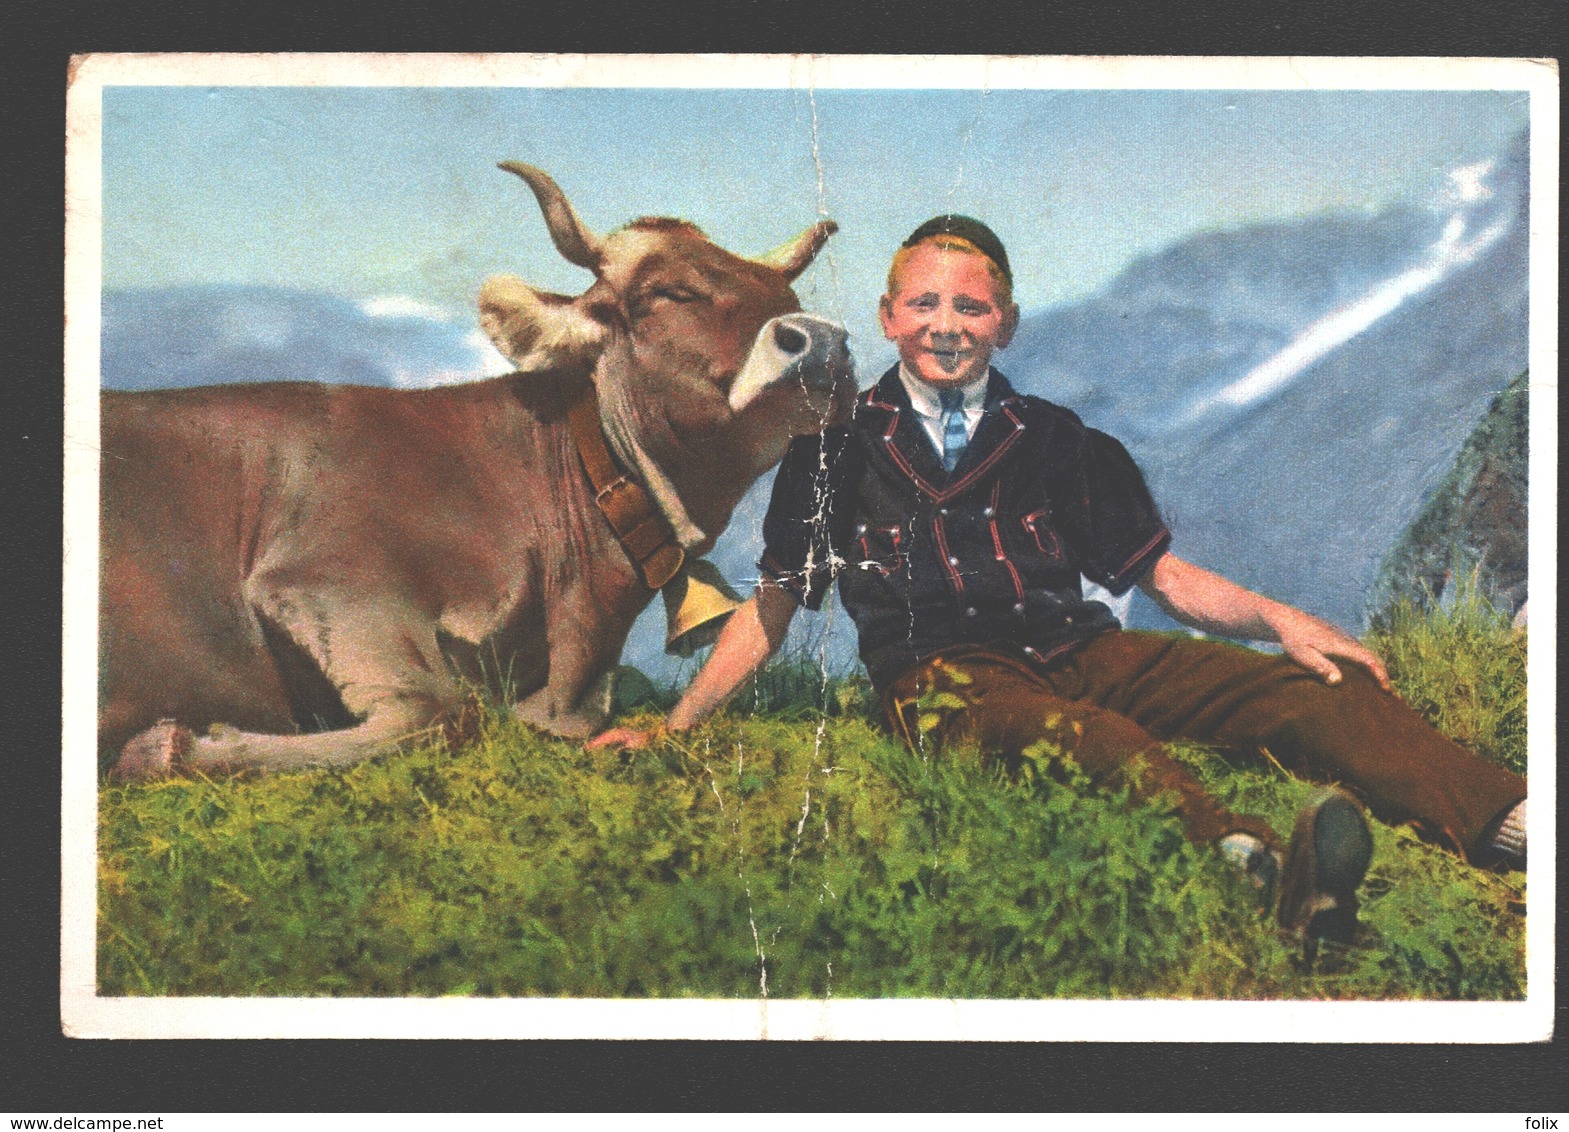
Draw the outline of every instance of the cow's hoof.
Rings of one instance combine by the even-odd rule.
[[[120,784],[164,779],[177,775],[183,762],[190,752],[193,739],[191,730],[170,719],[164,719],[127,742],[109,774],[110,781]]]

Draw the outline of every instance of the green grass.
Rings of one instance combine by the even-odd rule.
[[[1437,608],[1427,608],[1409,599],[1400,599],[1381,615],[1367,642],[1384,658],[1399,694],[1444,732],[1494,762],[1522,774],[1526,767],[1526,635],[1511,631],[1509,614],[1494,607],[1484,596],[1474,573],[1457,575],[1450,601]]]
[[[1516,998],[1523,994],[1523,879],[1474,870],[1404,830],[1375,825],[1376,857],[1364,889],[1363,931],[1355,946],[1325,956],[1311,973],[1254,911],[1248,887],[1211,852],[1188,845],[1168,811],[1047,774],[1012,781],[963,754],[927,761],[892,742],[870,725],[865,687],[798,669],[776,671],[730,715],[649,752],[594,754],[495,718],[463,749],[421,748],[342,771],[102,789],[100,811],[99,992],[114,995],[410,995],[800,997]],[[1311,788],[1267,767],[1234,767],[1199,747],[1176,749],[1232,809],[1262,815],[1284,834]],[[1442,692],[1444,679],[1424,668],[1456,654],[1411,646],[1430,685]],[[1441,705],[1439,720],[1465,721],[1464,697]],[[1524,757],[1508,735],[1490,757]],[[1508,630],[1487,631],[1495,648],[1513,648]]]

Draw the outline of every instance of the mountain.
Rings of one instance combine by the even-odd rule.
[[[1200,234],[1134,262],[1093,298],[1026,317],[999,363],[1032,391],[1059,401],[1127,441],[1168,430],[1178,409],[1202,393],[1215,390],[1279,352],[1324,313],[1349,302],[1372,282],[1408,260],[1438,235],[1437,218],[1420,209],[1401,207],[1379,215],[1333,214]]]

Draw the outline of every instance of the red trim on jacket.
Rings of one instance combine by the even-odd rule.
[[[1002,439],[980,464],[970,470],[960,479],[944,488],[939,488],[929,482],[916,471],[894,440],[902,410],[900,406],[893,405],[873,399],[874,388],[867,393],[866,406],[890,412],[890,419],[882,438],[892,459],[909,480],[933,501],[940,504],[960,494],[993,467],[1016,442],[1026,426],[1010,407],[1018,399],[1009,397],[998,403],[998,407],[1015,425],[1014,430]]]
[[[1001,541],[997,515],[1000,501],[1001,479],[995,481],[988,505],[991,511],[989,528],[996,554],[996,559],[1004,563],[1010,573],[1018,602],[1024,602],[1024,590],[1019,573],[1007,555]]]
[[[1170,532],[1163,527],[1159,533],[1130,557],[1116,573],[1113,578],[1113,582],[1122,579],[1135,564],[1152,549],[1162,541],[1170,536]]]

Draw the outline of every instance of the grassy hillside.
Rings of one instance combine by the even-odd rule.
[[[1090,788],[1061,762],[1012,782],[965,755],[926,761],[886,739],[868,722],[864,687],[784,665],[731,715],[646,753],[591,753],[494,718],[461,750],[426,747],[343,771],[103,788],[100,807],[99,992],[135,995],[827,996],[1516,998],[1523,993],[1523,878],[1481,873],[1399,829],[1378,825],[1359,941],[1308,971],[1254,912],[1247,887],[1210,852],[1185,844],[1170,813]],[[1309,788],[1266,765],[1231,766],[1203,748],[1178,750],[1234,809],[1262,815],[1284,834]],[[1412,631],[1443,632],[1447,611],[1399,625],[1379,643],[1403,665],[1396,678],[1442,697],[1453,649],[1404,648]],[[1478,656],[1524,653],[1502,618],[1473,611],[1459,632]],[[1483,699],[1523,695],[1523,671],[1495,662]],[[1490,758],[1523,765],[1524,730],[1494,729]],[[1435,718],[1458,733],[1475,724],[1462,699],[1437,705]]]

